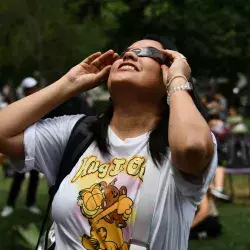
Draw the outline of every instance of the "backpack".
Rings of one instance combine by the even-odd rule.
[[[40,232],[36,248],[36,250],[51,250],[55,249],[54,231],[53,224],[44,233],[45,226],[48,219],[53,199],[60,185],[63,180],[71,171],[76,164],[79,159],[93,141],[93,133],[89,129],[90,125],[97,121],[97,117],[93,116],[84,116],[78,120],[74,127],[72,131],[65,149],[55,182],[55,183],[49,190],[49,199],[45,215]]]
[[[228,168],[249,168],[250,166],[250,151],[249,147],[246,142],[244,138],[232,138],[232,139],[229,143],[229,155]]]

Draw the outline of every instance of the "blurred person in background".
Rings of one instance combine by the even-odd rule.
[[[9,174],[9,170],[10,168],[8,162],[8,157],[7,157],[4,155],[0,153],[0,164],[2,168],[3,166],[3,170],[4,178],[12,176]]]
[[[228,110],[226,109],[228,108],[227,105],[227,100],[223,95],[221,92],[216,92],[218,93],[215,93],[214,97],[217,103],[216,107],[219,113],[219,115],[221,119],[221,120],[225,121],[226,119]]]
[[[248,132],[248,126],[245,124],[244,119],[238,112],[234,105],[233,106],[229,108],[229,112],[228,116],[227,121],[231,129],[231,133],[230,140],[228,144],[228,153],[229,157],[228,164],[228,168],[240,169],[243,168],[249,168],[250,156],[250,145],[248,137],[246,136]]]
[[[217,109],[213,109],[209,111],[208,119],[208,123],[211,130],[214,134],[217,140],[218,160],[218,165],[213,182],[211,186],[211,194],[215,196],[217,198],[227,202],[231,202],[231,197],[225,193],[224,189],[225,173],[225,168],[224,168],[227,162],[228,156],[226,149],[227,138],[229,134],[230,130],[229,128],[224,121],[220,118],[219,112]]]
[[[88,104],[86,95],[82,94],[80,94],[72,97],[68,100],[54,109],[43,117],[43,119],[49,118],[60,117],[58,116],[69,115],[84,114],[87,115],[95,115],[95,112],[93,107],[89,107],[91,106]]]
[[[204,97],[205,101],[207,104],[211,102],[214,98],[214,94],[213,87],[209,86],[210,87],[206,87],[208,88],[206,89]]]
[[[209,110],[217,110],[218,113],[220,118],[222,121],[226,121],[227,113],[227,99],[223,96],[221,92],[216,92],[218,93],[213,94],[212,89],[209,88],[206,93],[202,98],[202,102],[206,107]]]
[[[2,89],[0,93],[0,110],[6,107],[12,102],[14,101],[14,100],[11,89],[10,84],[5,84],[2,88]],[[0,154],[0,163],[3,168],[3,173],[5,178],[8,177],[13,177],[14,173],[14,171],[10,166],[10,162],[7,156]]]
[[[0,93],[0,109],[1,109],[7,106],[8,105],[8,101],[5,94],[3,93],[5,92],[4,89],[3,87],[3,89]]]
[[[16,201],[20,191],[22,183],[25,178],[25,173],[20,173],[16,172],[15,171],[13,179],[14,178],[11,186],[6,205],[1,212],[1,216],[4,217],[10,216],[14,211]],[[40,214],[41,213],[40,209],[36,206],[36,194],[39,181],[39,175],[38,171],[32,169],[29,173],[29,183],[28,187],[27,192],[26,206],[29,212],[36,214]],[[21,82],[22,93],[23,91],[24,95],[24,96],[28,96],[38,91],[39,89],[38,83],[34,78],[28,77]],[[13,169],[22,169],[24,165],[24,161],[18,160],[16,160],[12,158],[9,159],[10,165]],[[13,118],[13,122],[15,122],[15,118]]]
[[[190,230],[190,234],[189,239],[192,240],[199,240],[209,238],[214,238],[219,236],[222,232],[222,226],[219,219],[219,214],[214,200],[212,195],[211,194],[209,189],[198,208],[193,221]]]
[[[12,167],[11,169],[9,157],[7,157],[7,156],[0,153],[0,164],[3,168],[3,170],[4,178],[11,177],[13,177],[15,172],[13,169]]]
[[[248,132],[248,128],[244,122],[244,120],[243,116],[239,114],[236,108],[236,107],[231,106],[229,109],[228,113],[227,122],[231,128],[231,132],[234,133],[246,133]]]
[[[227,122],[229,124],[232,126],[234,126],[235,125],[243,122],[243,116],[239,114],[236,108],[237,107],[231,106],[230,106],[228,111]]]
[[[3,87],[1,93],[0,99],[1,103],[5,104],[3,105],[9,104],[15,101],[11,87],[11,84],[10,83],[6,83]]]

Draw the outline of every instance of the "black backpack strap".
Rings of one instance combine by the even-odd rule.
[[[57,175],[55,183],[49,190],[49,194],[50,196],[47,208],[45,215],[40,232],[36,248],[37,250],[39,245],[40,240],[43,235],[46,223],[48,219],[50,210],[53,200],[54,196],[59,188],[60,185],[63,180],[71,171],[76,164],[79,159],[93,141],[93,133],[89,130],[89,126],[96,121],[97,121],[97,117],[93,116],[84,116],[78,120],[74,127],[72,131],[65,149],[59,169]]]
[[[50,189],[49,192],[50,196],[53,200],[53,198],[59,187],[63,179],[70,173],[72,169],[76,164],[79,159],[86,150],[89,147],[93,140],[93,135],[91,131],[90,133],[89,127],[90,125],[96,121],[97,121],[97,117],[93,116],[87,116],[89,117],[84,116],[76,123],[72,131],[64,152],[60,167],[59,168],[55,183]]]

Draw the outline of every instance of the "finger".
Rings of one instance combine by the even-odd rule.
[[[88,64],[83,64],[85,65],[81,65],[87,72],[92,73],[97,73],[101,70]]]
[[[109,64],[110,58],[112,58],[114,54],[114,51],[112,50],[110,50],[106,52],[94,60],[91,64],[100,69],[102,69],[108,65],[112,64],[110,62]]]
[[[164,73],[164,71],[167,72],[168,71],[168,67],[167,66],[163,64],[162,66],[161,64],[161,69],[162,69]]]
[[[107,79],[109,75],[111,67],[111,65],[109,65],[107,66],[100,71],[100,72],[96,74],[95,79],[98,83],[99,82]]]
[[[112,65],[119,57],[120,56],[116,53],[113,53],[115,54],[111,57],[107,58],[107,61],[105,63],[106,65],[104,67],[107,65]]]
[[[165,65],[161,65],[163,79],[163,83],[166,84],[168,79],[168,70],[169,70],[167,66]]]
[[[113,60],[112,60],[114,53],[114,51],[113,50],[109,50],[99,57],[92,62],[91,65],[93,65],[99,69],[101,70],[107,66],[108,65],[109,65],[113,64]]]
[[[181,54],[178,52],[171,50],[164,50],[164,52],[171,60],[180,59],[181,59],[182,54]]]
[[[97,58],[102,54],[101,52],[97,52],[93,54],[88,57],[81,62],[84,63],[89,64]]]
[[[116,53],[114,54],[112,59],[113,63],[117,60],[119,59],[119,54]]]
[[[111,65],[117,60],[118,56],[117,52],[116,54],[115,52],[114,54],[107,57],[106,58],[102,65],[101,66],[100,65],[101,69],[106,67],[107,65]]]

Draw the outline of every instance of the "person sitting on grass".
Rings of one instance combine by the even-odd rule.
[[[230,196],[226,194],[224,190],[225,172],[225,167],[228,157],[228,155],[226,151],[226,147],[227,143],[226,139],[228,135],[230,130],[226,125],[220,118],[218,111],[215,109],[209,111],[208,122],[209,126],[211,130],[214,134],[217,140],[218,146],[217,151],[218,149],[218,166],[216,170],[215,177],[211,186],[211,194],[216,198],[226,202],[231,202],[232,200]]]
[[[189,239],[194,240],[201,239],[205,239],[209,237],[214,238],[220,236],[222,232],[222,226],[219,219],[219,214],[214,201],[213,197],[210,192],[209,190],[206,195],[204,197],[200,205],[199,205],[193,221],[191,226]]]
[[[228,116],[227,118],[227,122],[230,126],[231,128],[231,132],[234,134],[244,134],[248,132],[248,129],[245,123],[244,124],[244,119],[242,115],[239,114],[236,108],[232,106],[232,107],[229,108]]]

